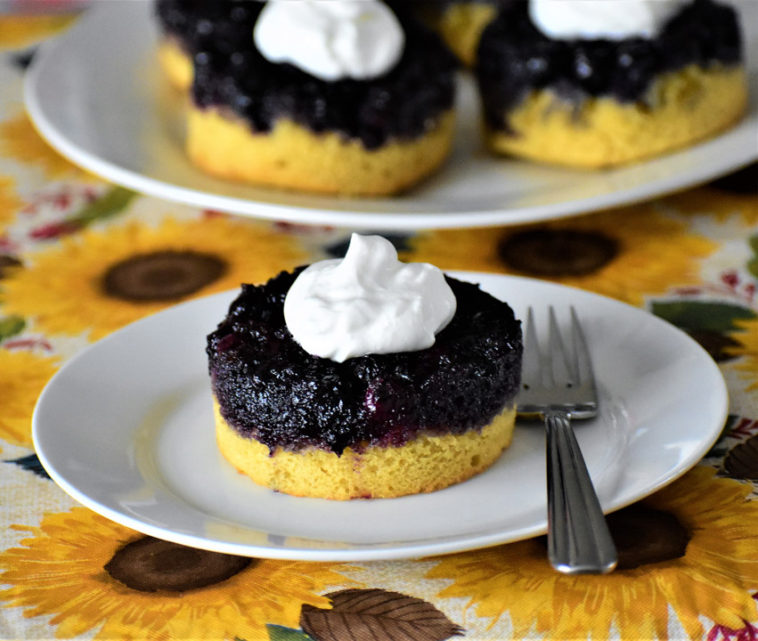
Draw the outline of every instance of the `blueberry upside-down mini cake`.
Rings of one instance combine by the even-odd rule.
[[[479,43],[476,72],[483,103],[487,141],[492,150],[542,161],[580,167],[614,166],[674,150],[712,136],[738,121],[746,108],[747,92],[738,15],[733,7],[710,0],[532,0],[507,3],[485,29]]]
[[[405,11],[376,0],[342,0],[338,3],[313,0],[230,3],[220,3],[216,18],[195,14],[173,33],[190,31],[195,35],[181,39],[192,60],[191,104],[188,112],[186,150],[192,162],[207,173],[230,180],[310,192],[364,196],[393,194],[410,187],[435,171],[449,154],[454,130],[455,59],[436,34]],[[164,6],[164,22],[182,23]]]
[[[285,271],[262,286],[245,285],[216,330],[208,336],[207,351],[214,400],[217,440],[221,453],[235,467],[261,485],[292,495],[337,499],[392,497],[437,490],[469,478],[490,466],[511,442],[515,416],[514,399],[520,383],[522,349],[521,326],[510,307],[473,284],[450,278],[429,264],[400,263],[392,244],[378,236],[353,236],[346,258],[319,262],[291,273]]]

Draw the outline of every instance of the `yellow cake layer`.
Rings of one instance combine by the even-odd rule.
[[[241,472],[249,476],[258,484],[292,495],[344,500],[355,498],[384,498],[434,491],[465,480],[481,472],[491,465],[511,442],[515,421],[515,408],[507,408],[482,430],[471,430],[459,435],[437,435],[423,434],[401,447],[367,447],[361,454],[348,447],[341,455],[319,448],[311,447],[295,452],[276,449],[272,456],[267,446],[251,438],[245,438],[227,424],[220,413],[218,404],[214,402],[217,443],[223,456]]]
[[[187,150],[190,159],[203,170],[218,177],[250,183],[323,193],[350,195],[383,195],[395,193],[413,185],[434,171],[448,155],[453,137],[454,115],[452,111],[444,113],[434,128],[416,140],[390,142],[375,150],[367,150],[359,140],[348,140],[334,132],[316,134],[288,119],[280,118],[269,133],[254,133],[244,121],[223,116],[218,110],[191,107],[188,115]]]
[[[747,85],[745,71],[739,68],[705,70],[695,66],[663,76],[654,84],[644,103],[621,103],[611,97],[588,99],[580,106],[563,101],[550,90],[534,91],[523,103],[506,115],[513,134],[490,130],[485,133],[489,145],[494,151],[546,162],[579,167],[596,168],[623,164],[681,148],[718,133],[736,122],[744,112],[747,104]]]
[[[171,38],[165,38],[159,43],[157,54],[159,64],[171,84],[178,89],[184,91],[189,89],[192,85],[194,72],[192,62],[189,56],[184,52],[175,39]]]
[[[496,17],[496,7],[492,3],[471,1],[473,2],[454,3],[447,7],[442,14],[437,25],[437,29],[445,42],[461,61],[470,66],[474,65],[478,44],[484,28]]]

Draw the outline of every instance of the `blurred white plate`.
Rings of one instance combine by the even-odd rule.
[[[417,557],[492,545],[538,535],[546,530],[546,500],[543,429],[539,425],[517,424],[513,444],[491,468],[468,481],[434,493],[391,499],[336,501],[292,497],[258,486],[221,458],[216,446],[204,339],[223,317],[237,292],[229,292],[180,305],[133,324],[100,341],[65,365],[45,388],[33,416],[33,437],[39,458],[53,479],[75,499],[110,519],[150,535],[191,546],[241,555],[310,560],[360,560]],[[455,275],[481,283],[482,288],[509,302],[521,318],[528,304],[540,310],[551,304],[564,313],[573,303],[581,317],[590,342],[601,395],[599,418],[577,424],[577,435],[606,512],[624,506],[669,483],[695,464],[708,450],[724,425],[727,409],[726,387],[718,367],[701,347],[681,331],[646,312],[591,293],[529,279],[472,273]]]
[[[79,165],[114,182],[143,193],[196,206],[267,219],[378,230],[401,230],[502,225],[556,218],[642,200],[704,182],[758,158],[758,96],[752,95],[748,117],[723,135],[680,152],[624,168],[596,172],[556,168],[491,156],[482,147],[479,134],[479,110],[472,82],[461,77],[458,126],[455,148],[449,161],[440,173],[406,195],[382,199],[353,199],[326,197],[239,185],[213,179],[193,167],[184,156],[181,101],[160,76],[156,61],[156,27],[146,0],[112,1],[98,5],[68,32],[47,44],[35,59],[26,82],[26,106],[36,126],[53,147]],[[758,4],[745,3],[756,19],[744,21],[751,29],[748,39],[752,55],[758,47]],[[755,89],[756,65],[751,63]]]

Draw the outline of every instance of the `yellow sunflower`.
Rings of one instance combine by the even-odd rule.
[[[750,487],[732,480],[714,478],[714,470],[698,466],[680,480],[637,505],[617,513],[620,523],[620,569],[609,575],[562,575],[551,568],[546,559],[546,547],[537,539],[442,558],[427,576],[452,581],[438,596],[465,598],[479,616],[492,618],[492,623],[509,615],[515,638],[525,638],[532,629],[553,639],[607,639],[614,626],[622,639],[667,638],[670,608],[690,638],[702,638],[704,631],[700,616],[735,630],[758,618],[758,611],[748,589],[758,587],[758,503],[747,500]]]
[[[705,214],[714,216],[717,220],[722,221],[733,215],[737,214],[745,225],[753,225],[758,224],[758,196],[750,194],[743,194],[721,190],[711,187],[703,187],[684,192],[667,198],[662,201],[664,205],[683,214]]]
[[[0,224],[12,219],[16,212],[21,206],[21,202],[14,190],[14,182],[10,177],[0,176]]]
[[[35,318],[40,330],[51,333],[78,334],[87,330],[91,339],[95,340],[135,320],[183,300],[239,287],[242,282],[254,283],[263,281],[284,269],[289,269],[305,261],[306,254],[291,236],[273,230],[270,226],[224,217],[216,217],[186,222],[167,220],[156,228],[135,221],[120,227],[111,226],[106,231],[89,229],[62,240],[61,244],[30,256],[26,268],[10,268],[3,284],[3,299],[6,313]]]
[[[0,553],[0,582],[12,586],[0,592],[6,607],[24,607],[26,617],[46,615],[57,628],[55,636],[65,638],[77,636],[100,627],[94,639],[267,639],[266,623],[297,628],[301,606],[305,603],[328,608],[329,600],[319,595],[329,586],[341,585],[350,580],[338,573],[346,567],[340,564],[250,559],[192,549],[144,536],[81,507],[75,507],[70,512],[45,515],[39,527],[13,526],[19,530],[28,530],[33,537],[21,541],[23,547],[13,548]]]
[[[0,48],[17,48],[30,45],[37,41],[55,34],[70,24],[76,16],[68,14],[66,15],[19,15],[15,16],[9,15],[0,16]]]
[[[20,162],[37,166],[43,170],[48,178],[57,178],[68,173],[83,174],[82,170],[71,163],[49,146],[37,132],[26,113],[22,112],[16,116],[0,123],[0,154],[14,159]]]
[[[57,359],[37,355],[33,352],[0,348],[0,421],[0,438],[14,444],[27,447],[31,447],[31,418],[38,397],[45,385],[57,370]]]
[[[442,230],[419,235],[409,240],[410,250],[402,255],[404,259],[432,263],[444,269],[453,269],[509,273],[550,279],[557,282],[590,290],[638,305],[642,303],[645,295],[662,293],[671,287],[699,283],[698,259],[705,257],[715,250],[715,244],[705,238],[688,232],[685,224],[658,212],[650,205],[603,212],[540,224],[499,228]]]

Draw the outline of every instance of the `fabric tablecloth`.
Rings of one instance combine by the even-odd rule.
[[[261,282],[283,269],[341,254],[351,230],[256,221],[180,205],[137,194],[100,180],[67,162],[39,138],[24,110],[21,82],[37,41],[66,26],[69,16],[0,16],[0,636],[5,639],[176,639],[429,641],[460,637],[480,641],[499,639],[698,639],[730,641],[758,639],[758,500],[754,492],[758,471],[758,183],[754,166],[730,178],[641,204],[532,225],[392,234],[402,259],[431,262],[443,268],[521,274],[584,288],[640,307],[683,329],[708,350],[723,372],[730,394],[729,416],[720,439],[697,466],[667,487],[623,510],[622,528],[616,532],[622,559],[619,569],[608,576],[565,576],[550,569],[541,538],[430,558],[374,562],[310,562],[263,559],[218,559],[218,555],[152,539],[79,506],[45,474],[31,442],[31,417],[38,395],[54,373],[89,345],[131,322],[184,300],[238,287],[241,282]],[[185,257],[174,278],[145,292],[138,278],[127,277],[167,251]],[[208,275],[197,258],[211,255],[226,267]],[[117,266],[127,275],[105,289],[103,278]],[[558,242],[561,253],[546,251]],[[218,564],[228,568],[219,579]]]

